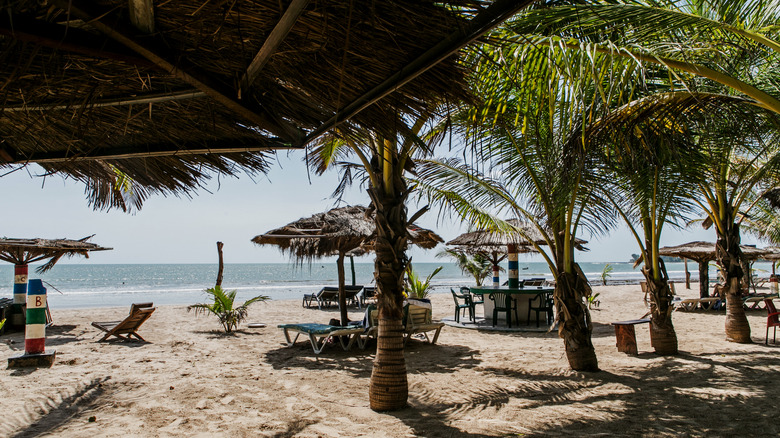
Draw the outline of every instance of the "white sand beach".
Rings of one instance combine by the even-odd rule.
[[[680,355],[660,358],[651,351],[648,325],[637,326],[638,357],[616,351],[614,330],[609,322],[639,318],[647,312],[638,285],[599,287],[601,306],[592,312],[595,328],[592,335],[602,372],[584,373],[570,371],[557,333],[496,333],[444,327],[436,346],[410,340],[406,353],[409,384],[409,407],[398,412],[378,413],[369,409],[368,388],[374,350],[328,348],[316,356],[306,341],[286,349],[278,323],[327,322],[337,310],[302,309],[298,299],[254,304],[248,322],[266,322],[266,328],[248,328],[245,322],[236,334],[224,335],[215,317],[196,316],[181,306],[160,306],[139,332],[148,342],[96,342],[102,335],[89,322],[123,318],[129,308],[52,310],[55,325],[48,330],[47,350],[57,350],[53,368],[31,369],[3,369],[0,375],[1,436],[84,436],[377,437],[634,436],[778,436],[777,395],[780,391],[780,344],[764,346],[766,310],[747,311],[754,344],[734,344],[724,341],[724,312],[674,312],[674,322],[679,339]],[[0,336],[0,357],[4,363],[24,350],[22,334]],[[453,317],[453,304],[450,294],[433,295],[434,318]],[[676,288],[683,297],[696,297],[699,288],[694,284],[692,289]],[[355,310],[351,318],[359,319],[362,312]]]

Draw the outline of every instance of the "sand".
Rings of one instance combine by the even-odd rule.
[[[254,304],[247,322],[266,322],[266,328],[249,328],[244,323],[236,334],[224,335],[215,317],[196,316],[181,306],[161,306],[139,332],[148,342],[97,342],[101,335],[89,322],[123,318],[128,308],[52,310],[55,326],[49,329],[48,349],[58,351],[53,368],[1,370],[0,436],[80,436],[381,437],[610,436],[777,436],[780,432],[776,419],[780,389],[780,344],[764,346],[766,310],[748,312],[754,344],[735,344],[724,341],[724,312],[674,313],[680,348],[678,357],[660,357],[651,352],[648,325],[637,326],[638,357],[617,352],[611,322],[641,317],[646,311],[638,285],[599,287],[601,307],[593,312],[593,339],[602,371],[594,374],[570,371],[557,333],[494,333],[445,327],[436,346],[412,340],[406,350],[410,407],[393,413],[375,413],[368,407],[368,389],[374,349],[346,351],[334,348],[315,356],[307,342],[285,349],[277,324],[291,322],[326,322],[338,312],[302,309],[298,299]],[[0,336],[0,360],[23,352],[22,335]],[[434,318],[453,317],[453,303],[450,294],[433,294]],[[685,297],[695,297],[698,286],[677,291]],[[350,315],[357,320],[362,314],[357,310]]]

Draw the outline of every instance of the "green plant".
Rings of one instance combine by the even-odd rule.
[[[245,301],[242,305],[235,307],[235,298],[238,290],[227,291],[223,290],[221,286],[217,286],[204,290],[214,299],[213,303],[207,304],[206,303],[194,304],[187,307],[187,311],[194,310],[195,314],[206,313],[210,313],[216,315],[219,319],[226,333],[230,333],[247,317],[248,311],[248,306],[255,302],[268,300],[269,297],[261,295]]]
[[[488,258],[478,253],[471,255],[462,250],[452,249],[446,249],[437,254],[437,257],[451,257],[455,260],[462,272],[470,274],[475,280],[477,286],[481,286],[483,282],[492,272],[492,263]]]
[[[597,298],[600,294],[601,293],[596,293],[587,297],[588,307],[589,309],[593,309],[595,307],[599,307],[601,301],[597,300]]]
[[[603,285],[607,285],[607,280],[610,276],[611,278],[611,273],[614,269],[614,266],[608,263],[604,266],[604,267],[601,274],[602,283]]]
[[[436,268],[423,282],[418,275],[413,269],[411,263],[407,264],[405,284],[404,290],[408,297],[423,299],[428,297],[431,288],[430,280],[444,268],[441,266]]]

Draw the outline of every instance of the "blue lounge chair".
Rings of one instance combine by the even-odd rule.
[[[304,294],[302,305],[305,307],[310,308],[315,301],[319,310],[324,306],[328,308],[334,300],[338,303],[338,287],[329,287],[327,286],[322,288],[319,292],[312,294]]]
[[[315,354],[322,352],[327,345],[330,339],[336,337],[344,350],[348,351],[356,342],[362,346],[361,335],[364,331],[363,326],[333,326],[325,324],[311,323],[304,323],[300,324],[282,324],[277,326],[283,330],[287,347],[292,347],[302,333],[307,335]],[[290,332],[296,332],[295,338],[291,340]],[[345,342],[345,337],[350,340]]]

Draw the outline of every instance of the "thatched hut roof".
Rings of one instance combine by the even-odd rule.
[[[112,250],[87,241],[94,236],[89,236],[78,240],[61,239],[23,238],[0,238],[0,260],[15,264],[27,264],[36,262],[49,258],[48,262],[38,268],[38,272],[44,272],[52,268],[56,262],[64,256],[82,255],[87,258],[90,251]]]
[[[448,245],[466,248],[480,249],[486,252],[497,251],[506,251],[506,245],[511,244],[516,244],[519,252],[531,252],[535,251],[531,243],[534,242],[540,245],[547,244],[542,235],[536,227],[532,225],[524,223],[516,219],[511,219],[506,221],[514,227],[522,229],[523,233],[517,232],[504,232],[477,230],[462,234],[446,243]],[[582,246],[588,242],[578,238],[574,241],[577,249],[582,250],[586,249]]]
[[[47,171],[62,173],[89,184],[95,206],[122,206],[113,183],[127,176],[134,180],[137,201],[153,192],[185,193],[214,172],[265,171],[269,152],[276,149],[300,148],[337,125],[348,136],[354,126],[380,131],[394,129],[389,121],[430,110],[430,103],[468,101],[463,70],[456,52],[531,2],[503,0],[403,0],[359,1],[261,0],[234,2],[172,0],[154,3],[150,0],[19,0],[5,4],[0,19],[0,73],[3,79],[0,106],[0,168],[37,162]]]
[[[674,246],[668,246],[660,248],[659,255],[681,257],[702,263],[716,259],[716,252],[715,243],[700,241],[696,241]],[[741,245],[740,247],[745,257],[749,260],[754,260],[763,258],[772,259],[767,257],[777,257],[780,253],[777,249],[771,248],[756,248],[755,246]]]
[[[333,209],[307,218],[300,219],[285,226],[254,237],[251,241],[260,245],[270,244],[279,246],[283,252],[287,252],[299,260],[308,260],[354,251],[358,254],[371,250],[373,242],[376,237],[373,212],[362,206],[350,206]],[[410,242],[418,246],[428,249],[432,248],[444,240],[434,232],[412,224],[408,228]]]

